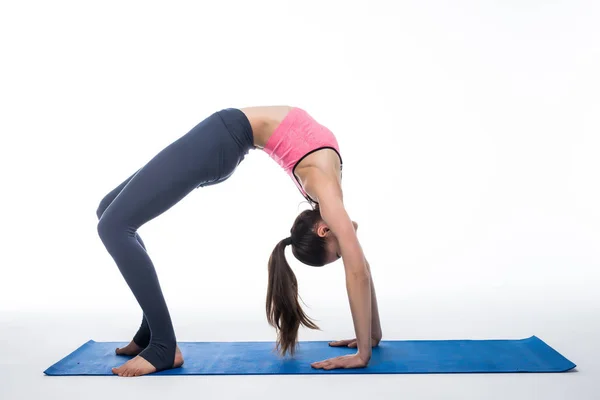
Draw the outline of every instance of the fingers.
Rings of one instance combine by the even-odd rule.
[[[330,365],[333,359],[327,359],[317,362],[313,363],[310,365],[314,368],[320,369]]]
[[[336,364],[331,360],[323,360],[325,361],[318,362],[311,364],[312,367],[318,369],[330,370],[336,368]]]
[[[334,341],[329,343],[329,345],[333,347],[345,346],[351,341],[349,340],[342,340],[338,341]]]
[[[346,369],[347,368],[364,368],[368,364],[361,360],[358,354],[342,356],[321,361],[317,362],[311,364],[312,367],[318,369],[330,370],[340,368]]]
[[[330,362],[325,365],[324,365],[323,369],[326,370],[331,370],[337,368],[339,368],[340,367],[332,362]]]
[[[318,362],[312,364],[310,365],[314,368],[328,370],[339,368],[348,368],[348,361],[349,361],[347,356],[341,356],[334,358],[328,359]]]
[[[348,346],[352,343],[357,341],[355,340],[357,339],[351,339],[347,340],[343,340],[331,342],[328,344],[333,347]]]

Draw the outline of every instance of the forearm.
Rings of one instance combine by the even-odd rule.
[[[371,318],[372,311],[371,300],[371,280],[368,271],[356,273],[351,273],[347,275],[346,282],[353,322],[356,335],[358,351],[364,361],[369,361],[371,357],[372,336],[371,327],[372,323]]]
[[[373,279],[371,272],[369,263],[367,261],[366,265],[370,275],[371,304],[371,334],[373,339],[380,341],[382,337],[382,331],[381,327],[376,294]]]
[[[370,282],[371,296],[371,332],[372,338],[377,340],[381,340],[382,336],[382,332],[379,315],[377,301],[373,281],[371,278]]]

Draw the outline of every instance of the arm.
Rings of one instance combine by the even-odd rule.
[[[370,270],[370,266],[367,260],[366,264],[370,274],[371,274],[371,319],[371,331],[372,345],[373,347],[377,346],[380,342],[382,338],[382,333],[375,290],[373,282],[373,278]],[[343,340],[331,342],[329,344],[336,347],[341,346],[346,346],[352,348],[357,348],[357,339],[346,339],[348,340]]]
[[[382,332],[379,315],[376,294],[374,285],[368,261],[366,261],[367,268],[371,277],[371,317],[371,336],[378,344],[382,338]]]
[[[322,185],[313,185],[318,188],[314,192],[318,199],[321,216],[338,240],[341,254],[344,264],[346,279],[346,285],[357,341],[358,354],[366,365],[371,358],[372,334],[371,328],[372,324],[372,312],[371,291],[372,285],[368,266],[351,220],[344,207],[340,190],[336,185],[328,184],[324,180]]]

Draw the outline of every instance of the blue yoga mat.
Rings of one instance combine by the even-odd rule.
[[[453,340],[383,341],[373,351],[371,360],[367,368],[324,371],[311,368],[311,363],[333,357],[356,353],[355,349],[328,346],[328,342],[314,341],[300,342],[295,358],[279,358],[273,350],[274,344],[270,342],[180,342],[179,346],[185,359],[183,367],[159,372],[153,375],[243,375],[258,374],[262,375],[283,374],[399,374],[422,373],[497,373],[520,372],[565,372],[576,366],[537,337],[533,336],[522,340]],[[115,348],[127,344],[119,342],[96,342],[91,340],[46,370],[45,375],[112,375],[111,368],[121,365],[131,357],[115,355]]]

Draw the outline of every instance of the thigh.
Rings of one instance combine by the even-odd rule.
[[[193,190],[207,182],[213,182],[219,176],[220,139],[225,132],[220,131],[225,127],[214,115],[203,121],[186,134],[167,146],[131,177],[106,210],[103,217],[114,219],[123,222],[129,227],[136,228],[161,214],[178,202]]]

